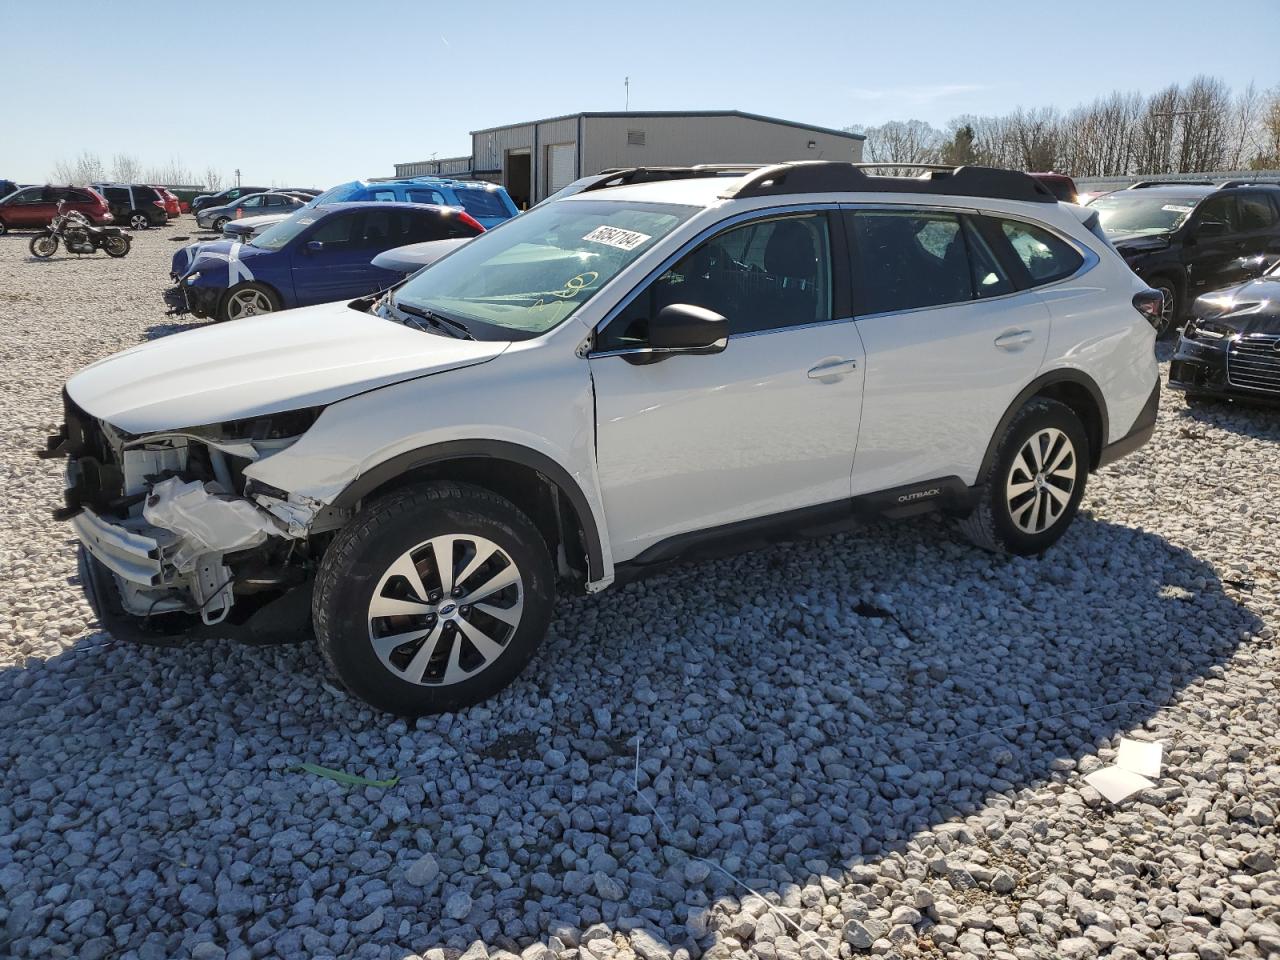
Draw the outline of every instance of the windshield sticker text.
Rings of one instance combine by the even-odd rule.
[[[1164,211],[1188,214],[1192,212],[1194,208],[1189,206],[1185,206],[1173,204],[1166,204],[1160,208]]]
[[[585,241],[603,244],[626,251],[632,251],[650,239],[650,235],[605,225],[601,225],[582,238]]]

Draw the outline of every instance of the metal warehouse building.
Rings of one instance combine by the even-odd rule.
[[[449,175],[488,180],[503,185],[520,208],[533,204],[580,177],[617,167],[676,165],[717,162],[757,163],[812,159],[860,161],[864,137],[857,134],[737,111],[664,112],[587,112],[473,131],[470,170],[460,170],[467,158],[396,164],[396,176]]]

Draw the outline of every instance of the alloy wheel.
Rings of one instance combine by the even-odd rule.
[[[1172,328],[1175,322],[1175,292],[1169,285],[1159,285],[1155,289],[1162,294],[1163,299],[1159,319],[1159,325],[1157,329],[1157,336],[1160,336]]]
[[[244,290],[233,294],[229,300],[227,310],[228,318],[232,320],[255,315],[272,312],[272,305],[268,297],[259,290]]]
[[[376,585],[368,607],[369,640],[380,661],[399,678],[418,685],[447,686],[474,677],[499,659],[519,626],[524,608],[524,581],[512,558],[488,538],[467,534],[437,536],[406,551],[389,566]]]
[[[1038,431],[1029,438],[1014,459],[1006,484],[1006,499],[1012,521],[1022,532],[1039,535],[1058,522],[1067,508],[1076,485],[1078,463],[1073,444],[1067,434],[1053,426]]]
[[[149,226],[149,222],[145,215],[139,214],[134,214],[130,219],[130,225],[132,229],[137,230],[145,229]]]

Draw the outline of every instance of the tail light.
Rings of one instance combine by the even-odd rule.
[[[165,205],[163,201],[153,201],[153,204],[161,209],[165,209]]]
[[[243,215],[243,211],[241,208],[237,208],[235,212],[235,219],[241,219]]]
[[[458,211],[458,217],[461,222],[473,228],[478,233],[485,231],[485,227],[472,216],[464,211]]]
[[[1164,304],[1164,298],[1161,292],[1149,288],[1134,295],[1132,299],[1133,306],[1144,316],[1153,327],[1159,327]]]

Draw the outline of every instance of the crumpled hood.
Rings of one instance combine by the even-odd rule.
[[[510,343],[469,341],[423,332],[359,311],[339,302],[248,318],[173,335],[126,350],[86,367],[66,383],[70,396],[84,411],[134,435],[177,429],[328,404],[384,385],[484,362],[501,354]]]
[[[1274,277],[1269,276],[1249,281],[1240,285],[1201,296],[1194,302],[1193,313],[1199,319],[1211,319],[1236,331],[1243,336],[1258,334],[1280,335],[1280,276]]]

